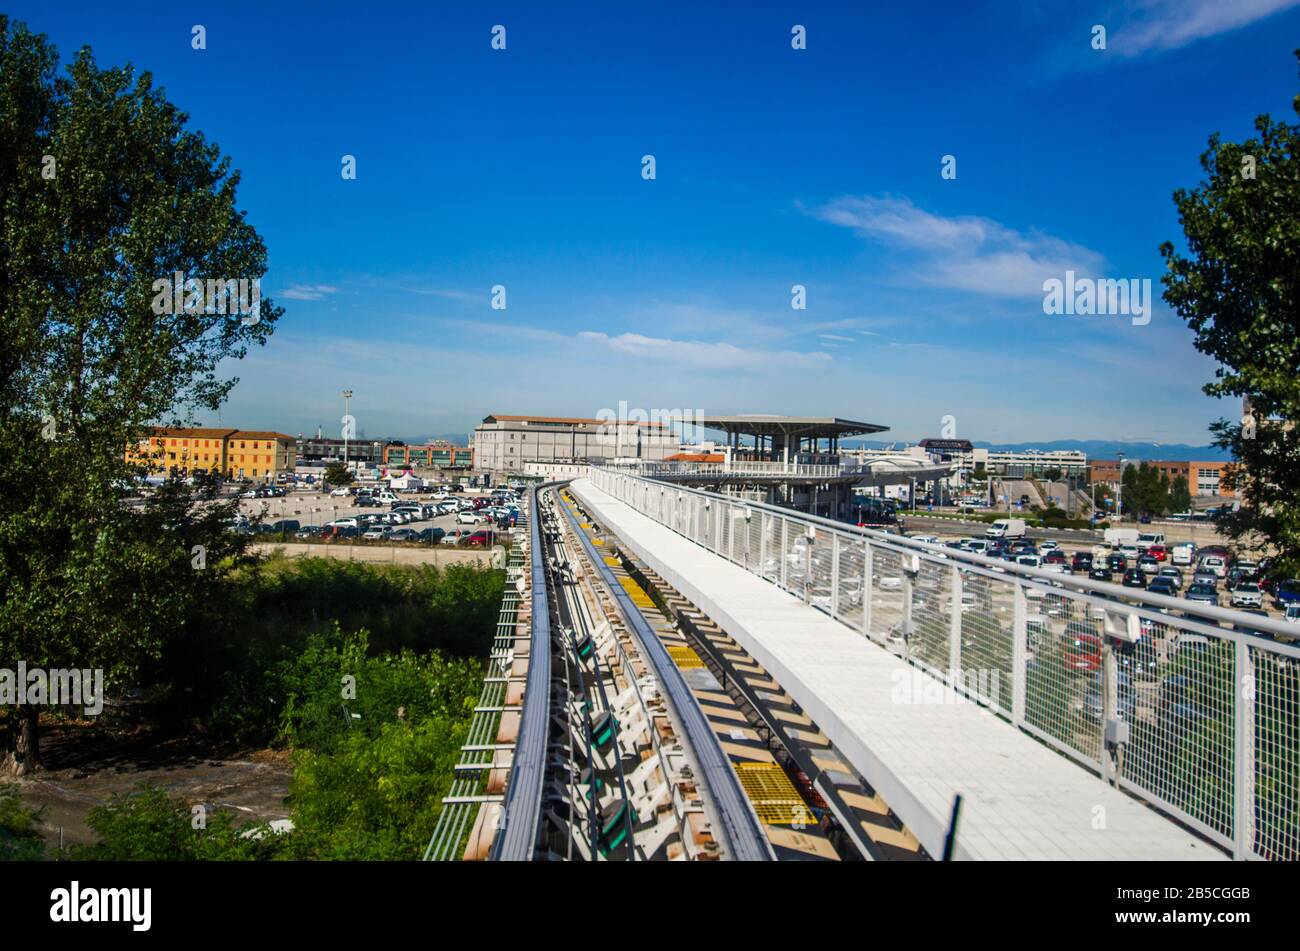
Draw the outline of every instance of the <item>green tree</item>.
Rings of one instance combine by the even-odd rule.
[[[224,546],[216,520],[194,514],[190,488],[177,483],[143,517],[127,505],[122,487],[142,471],[125,457],[156,422],[181,422],[196,410],[217,410],[235,381],[217,375],[221,360],[244,357],[248,344],[264,344],[282,310],[263,297],[259,311],[241,314],[191,290],[178,313],[156,313],[157,282],[168,288],[175,272],[190,280],[260,280],[266,269],[266,248],[235,202],[239,176],[217,146],[186,126],[187,118],[134,67],[99,68],[86,47],[60,75],[57,54],[46,38],[0,15],[0,314],[0,525],[0,656],[44,668],[101,668],[114,688],[130,683],[170,636],[181,636],[188,601],[202,596],[222,560],[209,557],[198,571],[193,545]],[[16,774],[40,766],[37,705],[9,718],[7,765]]]
[[[343,462],[334,462],[327,465],[322,478],[324,483],[328,487],[344,487],[352,484],[354,480],[353,474]]]
[[[1190,510],[1192,502],[1188,481],[1185,476],[1179,475],[1173,480],[1169,492],[1169,507],[1171,512],[1186,512]]]
[[[1166,263],[1164,298],[1195,333],[1195,347],[1220,363],[1215,379],[1202,388],[1209,396],[1241,398],[1250,412],[1241,422],[1221,418],[1210,427],[1217,445],[1230,451],[1237,462],[1226,479],[1242,504],[1236,512],[1222,512],[1218,523],[1233,539],[1256,534],[1273,546],[1283,569],[1293,574],[1300,571],[1300,433],[1293,424],[1300,419],[1300,233],[1300,123],[1275,122],[1265,113],[1254,120],[1255,135],[1239,143],[1223,141],[1218,133],[1212,134],[1200,162],[1207,178],[1194,188],[1173,193],[1187,247],[1184,255],[1168,241],[1160,249]],[[1300,116],[1299,94],[1293,100],[1293,110]]]

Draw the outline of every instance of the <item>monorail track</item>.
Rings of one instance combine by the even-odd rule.
[[[531,489],[526,527],[510,557],[510,576],[485,687],[458,772],[425,858],[491,859],[496,861],[815,860],[893,857],[872,846],[856,822],[845,836],[833,820],[823,820],[828,802],[841,823],[854,798],[879,812],[879,805],[806,780],[838,762],[830,749],[815,749],[817,769],[805,754],[817,729],[796,711],[767,712],[781,687],[757,679],[767,692],[737,689],[753,664],[732,666],[737,648],[703,618],[667,601],[658,581],[614,549],[557,482]],[[908,834],[900,828],[890,832],[906,853]],[[468,830],[468,845],[456,856]]]

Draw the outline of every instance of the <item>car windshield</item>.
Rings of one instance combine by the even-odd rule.
[[[1192,586],[1189,590],[1189,594],[1213,594],[1215,590],[1206,585],[1198,584]]]

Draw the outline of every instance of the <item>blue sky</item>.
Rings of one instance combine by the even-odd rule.
[[[470,4],[66,3],[7,3],[7,13],[53,38],[66,62],[85,43],[102,63],[144,67],[244,174],[239,201],[270,247],[265,289],[287,310],[269,344],[225,371],[241,379],[220,422],[290,432],[338,429],[343,387],[352,387],[358,428],[369,437],[465,432],[487,412],[593,416],[604,407],[830,414],[888,424],[900,440],[939,434],[942,416],[955,416],[957,436],[996,442],[1097,438],[1205,444],[1207,423],[1237,410],[1199,393],[1215,366],[1194,351],[1186,326],[1160,302],[1146,327],[1122,317],[1044,315],[1041,281],[1064,272],[1150,280],[1159,298],[1160,241],[1180,237],[1171,191],[1199,181],[1198,157],[1211,131],[1241,140],[1259,112],[1292,119],[1300,0],[937,3],[924,6],[739,2],[700,4]],[[807,27],[807,50],[791,49],[792,25]],[[790,308],[792,285],[807,287],[807,309]],[[956,156],[957,179],[941,179],[941,156]],[[1107,50],[1091,48],[1093,24],[1107,27]],[[342,155],[357,157],[356,181],[341,178]],[[192,25],[206,27],[207,50],[191,49]],[[493,25],[506,26],[506,50],[490,49]],[[657,179],[641,179],[642,155],[655,155]],[[491,287],[505,285],[507,309],[491,309]]]

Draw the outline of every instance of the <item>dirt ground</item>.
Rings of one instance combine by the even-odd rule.
[[[239,823],[288,818],[289,810],[285,802],[292,773],[290,753],[276,750],[214,752],[210,745],[195,737],[162,736],[146,730],[118,731],[83,722],[42,724],[41,755],[45,768],[22,778],[0,776],[0,780],[17,782],[25,805],[43,809],[42,822],[49,845],[93,842],[94,834],[85,823],[90,809],[108,801],[114,794],[131,792],[141,783],[159,787],[191,804],[231,810]]]

